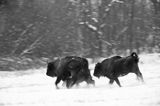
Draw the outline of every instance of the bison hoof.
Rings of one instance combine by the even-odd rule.
[[[56,89],[60,89],[57,85],[56,88]]]

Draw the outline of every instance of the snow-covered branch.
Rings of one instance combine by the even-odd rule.
[[[102,43],[104,43],[110,46],[111,46],[113,45],[109,42],[105,40],[100,39],[104,42]]]
[[[33,49],[35,49],[40,43],[39,42],[42,38],[44,36],[42,36],[40,37],[33,42],[30,46],[23,51],[20,55],[21,56],[25,54],[31,53]]]
[[[112,0],[111,2],[123,3],[125,3],[121,0]]]
[[[87,21],[86,24],[88,28],[93,30],[96,31],[99,29],[97,27],[93,25],[88,23]]]
[[[110,7],[115,3],[125,3],[121,0],[112,0],[106,7],[105,11],[107,12],[110,11]]]
[[[98,23],[98,19],[94,18],[90,18],[96,23]]]

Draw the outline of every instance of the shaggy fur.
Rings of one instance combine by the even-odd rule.
[[[55,83],[56,87],[58,88],[57,84],[62,80],[66,82],[67,84],[66,83],[67,88],[69,88],[73,86],[75,84],[77,84],[83,81],[85,81],[89,84],[94,84],[94,80],[92,80],[92,78],[90,74],[90,70],[88,68],[88,61],[84,58],[79,57],[75,56],[66,56],[68,57],[60,58],[52,62],[48,63],[47,70],[47,71],[46,75],[52,77],[57,77],[57,79]]]
[[[97,63],[95,67],[94,74],[94,76],[98,77],[98,78],[102,76],[104,76],[110,79],[110,82],[108,83],[112,84],[115,80],[116,82],[121,88],[121,85],[118,79],[118,77],[126,75],[129,73],[134,73],[138,76],[137,77],[142,79],[143,81],[143,77],[139,69],[138,64],[139,60],[138,55],[134,52],[129,56],[125,57],[115,56],[104,60],[100,63]]]

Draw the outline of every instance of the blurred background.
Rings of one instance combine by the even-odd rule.
[[[127,55],[133,51],[135,51],[138,53],[160,53],[160,0],[0,0],[0,71],[10,70],[9,71],[15,70],[19,70],[33,68],[38,68],[45,65],[48,59],[52,60],[56,57],[71,55],[81,56],[94,59],[101,57],[107,57],[113,55]]]
[[[0,0],[0,106],[78,106],[95,106],[99,105],[104,106],[108,105],[111,106],[160,106],[160,70],[160,0]],[[91,74],[96,83],[95,87],[89,86],[82,82],[79,87],[74,87],[70,89],[63,87],[61,82],[59,91],[55,88],[54,83],[56,79],[46,76],[46,70],[47,62],[53,61],[56,57],[61,57],[69,55],[73,55],[85,57],[89,62],[89,67],[91,71]],[[124,87],[119,88],[116,83],[110,86],[108,83],[110,81],[106,78],[97,79],[93,75],[95,64],[105,58],[115,55],[127,56],[133,51],[138,53],[140,58],[139,67],[144,77],[144,83],[138,82],[134,74],[130,74],[123,77],[119,78],[123,86]]]

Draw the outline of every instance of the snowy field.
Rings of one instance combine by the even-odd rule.
[[[108,82],[109,80],[106,78],[102,78],[98,79],[94,77],[93,78],[96,84],[95,86],[87,86],[84,82],[78,87],[74,87],[71,89],[67,89],[62,86],[62,83],[59,84],[60,90],[55,89],[54,83],[56,78],[51,78],[45,75],[47,69],[43,68],[38,70],[21,71],[13,72],[6,72],[0,71],[0,106],[160,106],[160,54],[148,54],[146,55],[140,55],[140,61],[139,66],[144,78],[144,83],[137,81],[135,74],[128,74],[127,76],[121,77],[119,79],[123,87],[120,88],[115,82],[113,85],[109,85]],[[91,71],[93,72],[94,64],[90,64]]]

